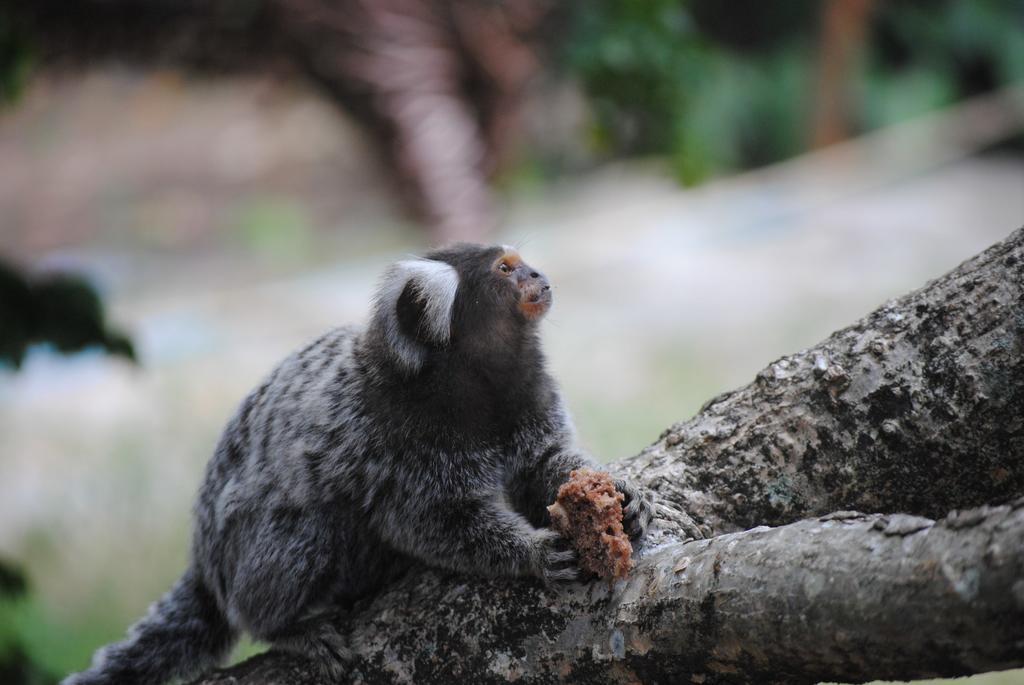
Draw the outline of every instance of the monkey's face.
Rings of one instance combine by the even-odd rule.
[[[387,273],[378,296],[375,317],[377,330],[381,331],[394,356],[407,371],[416,371],[434,354],[464,356],[476,360],[509,360],[521,355],[523,342],[534,339],[535,324],[550,308],[552,301],[551,289],[545,276],[525,262],[515,249],[505,246],[458,244],[433,251],[421,259],[399,262]]]
[[[552,292],[547,278],[524,261],[518,251],[509,246],[486,246],[462,243],[429,253],[428,258],[448,264],[457,272],[459,284],[453,314],[453,330],[473,329],[478,336],[480,328],[495,327],[500,328],[538,321],[549,309],[552,303]]]
[[[548,310],[552,302],[552,296],[550,286],[546,277],[523,261],[518,252],[512,248],[503,246],[502,252],[491,264],[491,273],[495,275],[498,281],[512,284],[516,306],[526,319],[531,321],[541,318]],[[508,290],[507,285],[498,285]]]

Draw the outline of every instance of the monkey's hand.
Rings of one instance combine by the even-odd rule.
[[[662,501],[658,501],[650,490],[640,488],[628,480],[618,478],[615,482],[616,487],[624,496],[623,527],[632,540],[637,541],[645,535],[653,518],[658,518],[677,530],[684,537],[690,539],[703,539],[705,535],[689,515]]]
[[[536,531],[533,536],[533,546],[531,562],[533,574],[542,579],[547,584],[560,581],[575,581],[581,577],[577,554],[567,539],[557,532],[547,527]]]
[[[623,506],[623,528],[632,541],[639,540],[645,535],[655,512],[655,508],[653,494],[648,490],[639,488],[629,480],[621,479],[615,479],[615,488],[624,495]]]

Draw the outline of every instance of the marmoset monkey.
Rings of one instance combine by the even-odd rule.
[[[159,685],[173,678],[190,678],[221,662],[242,630],[276,647],[309,655],[333,678],[344,674],[347,650],[344,638],[325,615],[377,590],[417,561],[445,569],[490,577],[536,576],[550,582],[578,578],[574,552],[547,524],[545,509],[574,468],[597,468],[589,456],[576,447],[573,427],[555,384],[546,371],[536,326],[553,302],[549,282],[512,248],[461,244],[395,264],[386,272],[377,294],[370,323],[365,329],[335,329],[284,360],[243,402],[221,436],[196,501],[191,563],[180,580],[129,632],[127,639],[98,651],[91,669],[65,679],[65,685]],[[624,524],[631,537],[642,537],[654,513],[651,497],[623,480],[615,485],[625,496]]]

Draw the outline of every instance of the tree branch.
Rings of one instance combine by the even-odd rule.
[[[923,288],[891,302],[814,347],[774,361],[747,386],[712,399],[695,417],[669,428],[654,445],[618,466],[718,532],[765,524],[778,525],[843,509],[877,512],[901,511],[935,518],[955,509],[1006,501],[1024,491],[1024,353],[1024,228]]]
[[[713,683],[815,683],[825,679],[849,681],[954,676],[1024,664],[1024,498],[1015,505],[966,511],[937,523],[925,518],[848,513],[684,543],[672,543],[646,551],[629,580],[612,587],[600,582],[546,589],[535,583],[468,580],[431,571],[414,574],[364,608],[351,626],[354,682],[549,682],[567,680],[584,683],[684,682]],[[206,680],[207,685],[316,682],[306,663],[271,654]]]
[[[356,610],[347,623],[355,655],[353,682],[546,682],[563,679],[586,683],[665,682],[806,682],[956,675],[1024,665],[1024,499],[1007,506],[956,512],[938,524],[911,514],[937,516],[953,509],[1008,500],[1024,488],[1024,254],[1024,229],[924,288],[892,302],[814,347],[771,363],[750,385],[712,400],[696,417],[670,428],[655,445],[615,466],[691,513],[710,530],[727,531],[763,524],[784,524],[684,544],[669,529],[654,532],[631,579],[610,589],[600,582],[547,591],[535,585],[449,576],[424,568]],[[270,653],[214,676],[206,683],[285,684],[315,682],[308,662]],[[791,523],[842,509],[908,512],[891,516],[842,513]]]

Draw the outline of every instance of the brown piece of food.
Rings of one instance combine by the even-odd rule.
[[[631,544],[622,526],[623,511],[622,507],[623,495],[615,488],[613,479],[608,473],[585,469],[571,471],[569,480],[559,488],[555,503],[547,507],[552,521],[552,527],[572,542],[578,554],[581,568],[609,580],[626,578],[633,566]]]

